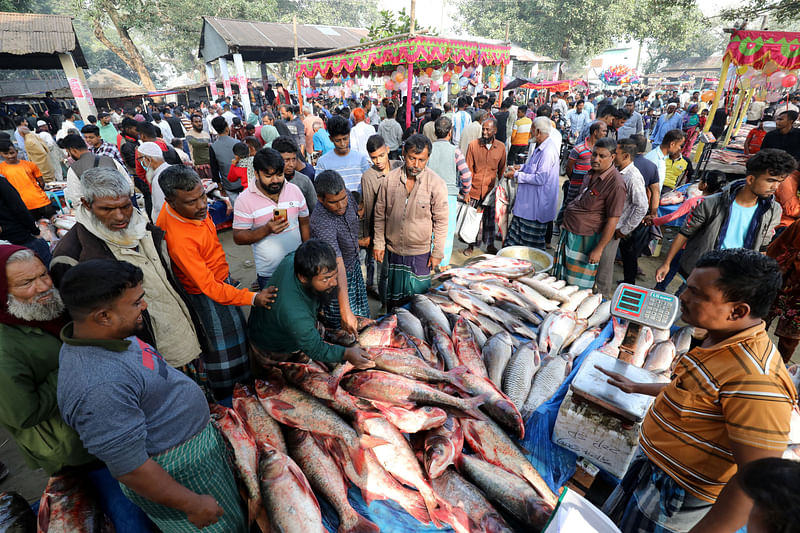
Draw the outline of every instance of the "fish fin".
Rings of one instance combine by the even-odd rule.
[[[263,533],[269,533],[271,530],[271,526],[268,515],[265,508],[262,506],[259,511],[256,517],[255,521],[257,525]]]
[[[359,438],[359,442],[362,447],[369,449],[379,446],[383,445],[390,444],[390,442],[378,437],[375,437],[370,435],[364,434]],[[371,413],[369,414],[374,415],[370,417],[378,417],[382,418],[379,413]]]
[[[346,526],[340,521],[340,525],[336,533],[380,533],[380,528],[375,524],[359,514],[357,514],[357,521],[353,524]]]
[[[42,496],[40,503],[37,519],[38,525],[38,531],[41,533],[45,533],[49,530],[50,516],[51,512],[50,505],[50,497],[46,489],[45,492]]]
[[[295,409],[295,406],[290,403],[281,400],[275,399],[271,399],[273,400],[269,400],[270,407],[280,411],[286,411]]]
[[[440,528],[442,527],[442,523],[436,518],[436,512],[439,507],[438,501],[430,485],[426,483],[424,490],[420,490],[420,494],[422,497],[426,507],[429,516],[435,527]]]
[[[338,388],[341,380],[343,376],[355,368],[349,361],[346,361],[340,365],[332,372],[328,382],[328,392],[333,396]]]
[[[466,411],[474,418],[480,420],[487,420],[487,416],[479,410],[479,407],[483,405],[488,399],[492,395],[489,393],[485,393],[475,397],[467,400],[468,404],[470,405],[470,409]]]
[[[431,518],[428,512],[425,502],[419,493],[411,491],[408,491],[410,497],[401,505],[406,512],[423,524],[427,524],[431,522]]]

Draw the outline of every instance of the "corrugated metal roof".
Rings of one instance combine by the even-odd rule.
[[[294,38],[292,24],[262,22],[204,16],[203,21],[211,27],[225,42],[231,53],[244,49],[262,49],[266,51],[290,51],[293,57]],[[356,45],[369,34],[367,29],[336,26],[310,25],[297,24],[297,41],[300,54]],[[204,46],[202,32],[201,36],[200,51]],[[215,58],[204,58],[208,61]]]
[[[23,56],[34,55],[33,62],[24,68],[53,68],[37,66],[35,59],[41,55],[49,55],[61,53],[72,53],[77,64],[83,67],[87,66],[81,50],[72,24],[72,20],[70,16],[0,12],[0,52],[4,55]],[[0,61],[0,68],[4,67]]]

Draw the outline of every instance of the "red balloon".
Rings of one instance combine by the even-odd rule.
[[[795,75],[790,74],[786,76],[781,80],[782,87],[789,88],[794,86],[797,82],[797,76]]]

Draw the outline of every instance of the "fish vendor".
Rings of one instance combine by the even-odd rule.
[[[767,335],[764,320],[781,285],[781,274],[776,261],[755,251],[739,248],[708,252],[700,258],[686,283],[688,288],[680,295],[682,319],[690,325],[707,330],[708,335],[702,343],[678,359],[669,384],[639,384],[611,371],[609,382],[626,392],[645,394],[657,397],[642,423],[639,452],[619,485],[606,502],[604,510],[623,531],[658,532],[690,532],[736,531],[747,522],[753,502],[744,494],[738,471],[750,462],[769,457],[780,458],[787,448],[792,409],[797,402],[797,393],[780,355]]]
[[[62,299],[73,320],[61,330],[60,366],[58,372],[58,406],[64,419],[79,435],[89,452],[104,462],[129,499],[139,506],[164,533],[180,533],[202,529],[207,532],[244,533],[248,530],[233,475],[226,460],[223,440],[211,422],[207,400],[201,388],[186,375],[168,365],[155,348],[135,337],[145,322],[142,313],[146,308],[142,270],[126,261],[96,259],[79,263],[66,273],[61,284]]]
[[[374,218],[374,258],[382,264],[380,288],[382,299],[388,311],[409,301],[412,295],[427,292],[431,282],[431,270],[435,270],[442,260],[447,236],[448,214],[447,188],[443,180],[426,166],[433,146],[428,138],[420,134],[414,134],[403,145],[404,164],[388,173],[376,199]]]
[[[68,471],[73,474],[84,474],[104,497],[100,504],[115,500],[114,508],[104,508],[119,533],[150,531],[150,523],[146,516],[124,496],[103,465],[86,450],[78,434],[61,417],[56,399],[59,368],[60,332],[67,320],[62,300],[42,261],[30,249],[12,245],[0,245],[0,424],[11,434],[30,469],[41,469],[50,476]]]
[[[362,273],[359,257],[359,221],[356,203],[347,189],[341,175],[336,170],[325,170],[316,176],[315,185],[319,207],[311,214],[310,221],[311,237],[321,240],[330,245],[336,254],[337,276],[337,288],[336,297],[331,299],[322,309],[322,322],[326,327],[343,330],[354,335],[358,333],[357,316],[368,317],[370,313],[366,286]]]
[[[248,333],[254,375],[258,375],[260,367],[287,360],[303,360],[307,357],[317,361],[335,363],[348,361],[361,370],[374,366],[363,349],[358,346],[346,347],[324,342],[317,325],[317,316],[320,308],[328,304],[337,294],[339,276],[337,256],[332,247],[324,241],[312,238],[299,246],[296,251],[287,255],[281,262],[270,280],[281,295],[270,308],[254,307],[249,318]]]

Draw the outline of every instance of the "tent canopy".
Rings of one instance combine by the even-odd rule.
[[[143,87],[114,72],[107,69],[101,69],[98,72],[87,78],[87,83],[95,99],[106,99],[121,98],[147,95],[148,91]],[[68,98],[71,94],[69,87],[65,87],[52,92],[56,98]]]
[[[61,69],[62,65],[57,54],[71,53],[77,67],[88,68],[87,63],[79,44],[70,16],[0,12],[0,69]]]
[[[340,52],[335,50],[332,54],[319,57],[302,57],[298,59],[298,76],[312,78],[318,75],[327,78],[344,74],[366,76],[374,74],[382,75],[390,72],[397,66],[412,63],[417,67],[424,68],[430,67],[437,68],[450,63],[463,66],[496,66],[510,62],[510,46],[479,43],[434,37],[423,35],[401,35],[388,39],[354,46]]]
[[[537,82],[532,79],[518,77],[505,86],[505,90],[510,90],[518,88],[540,90],[547,90],[561,92],[566,91],[577,85],[587,86],[586,82],[582,80],[568,80],[546,81],[541,81]]]
[[[724,57],[737,66],[750,66],[759,71],[770,61],[775,61],[782,70],[792,70],[800,68],[800,33],[795,32],[734,30],[730,38]]]

